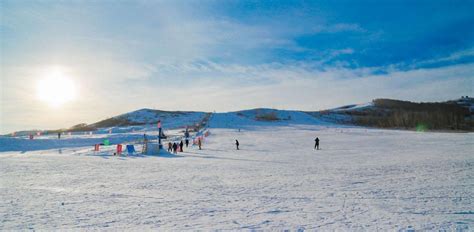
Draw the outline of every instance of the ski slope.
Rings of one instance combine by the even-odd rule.
[[[148,109],[141,109],[113,117],[115,119],[120,119],[125,120],[131,123],[150,124],[156,124],[156,122],[160,120],[166,123],[167,127],[170,128],[184,127],[188,125],[192,125],[199,122],[207,114],[204,112],[192,112],[182,111],[184,112],[176,111],[175,112],[169,111],[163,111]]]
[[[238,128],[273,127],[290,126],[288,125],[296,126],[315,125],[336,126],[333,124],[319,119],[301,111],[280,110],[268,109],[255,109],[251,110],[223,113],[214,113],[210,122],[210,126],[214,128]],[[280,120],[274,121],[263,121],[255,120],[256,115],[260,113],[264,114],[274,112]]]
[[[471,230],[474,226],[474,154],[474,133],[420,133],[408,131],[381,130],[339,126],[322,122],[298,112],[289,112],[292,120],[265,122],[251,120],[251,111],[243,114],[231,113],[213,114],[210,123],[211,135],[205,139],[202,151],[193,146],[176,155],[164,153],[158,156],[113,156],[114,146],[105,147],[99,152],[93,152],[91,146],[85,146],[89,141],[59,148],[48,146],[48,142],[33,149],[1,150],[0,155],[0,230],[52,229],[163,230],[301,230],[399,230],[403,231],[420,230]],[[313,150],[315,136],[320,137],[322,150]],[[235,150],[234,140],[239,139],[241,150]],[[0,140],[0,146],[19,141]],[[142,149],[137,142],[137,150]]]

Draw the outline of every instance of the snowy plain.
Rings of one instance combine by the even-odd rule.
[[[302,112],[289,112],[292,120],[277,122],[257,122],[248,118],[245,113],[240,115],[231,113],[213,114],[210,123],[211,135],[205,139],[202,151],[193,145],[177,155],[165,153],[155,156],[132,155],[128,156],[113,156],[114,146],[105,147],[99,152],[92,152],[92,146],[85,143],[61,147],[43,145],[27,149],[12,149],[0,151],[0,230],[49,229],[116,229],[211,230],[217,229],[230,230],[346,230],[350,231],[399,230],[429,230],[468,231],[474,229],[474,133],[423,133],[408,131],[382,130],[343,126],[321,122]],[[22,141],[0,140],[0,145],[30,142],[23,139]],[[321,150],[313,150],[315,136],[321,139]],[[239,139],[241,150],[235,150],[234,140]],[[131,143],[137,138],[130,136]],[[142,150],[137,142],[137,151]]]

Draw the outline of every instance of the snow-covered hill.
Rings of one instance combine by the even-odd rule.
[[[446,122],[437,123],[439,128],[433,129],[458,130],[472,131],[474,123],[474,99],[466,96],[455,100],[438,103],[418,103],[386,99],[378,99],[368,103],[348,105],[327,110],[314,111],[283,110],[263,108],[254,109],[223,113],[213,113],[212,116],[218,120],[213,123],[224,128],[263,125],[287,125],[294,124],[311,125],[334,124],[347,124],[377,127],[385,122],[389,117],[393,117],[392,111],[411,113],[411,112],[424,112],[427,116],[421,117],[420,122],[430,120],[429,115],[438,114],[437,118],[443,118],[455,112],[460,119],[450,119]],[[152,129],[160,119],[168,129],[183,128],[187,126],[192,127],[198,125],[203,125],[211,113],[187,111],[164,111],[145,108],[116,116],[90,124],[79,124],[68,129],[43,131],[39,130],[31,130],[15,132],[7,135],[25,136],[38,133],[55,133],[59,131],[74,132],[83,132],[94,131],[98,133],[103,133],[111,131],[118,132],[126,132]],[[414,129],[413,125],[388,125],[383,127],[402,129]],[[368,120],[374,120],[371,125],[363,123]],[[407,115],[408,118],[413,118],[413,115]]]
[[[210,126],[214,128],[238,128],[258,126],[274,126],[297,125],[326,125],[329,123],[318,119],[302,111],[280,110],[274,109],[260,108],[258,109],[254,109],[234,112],[222,113],[213,113],[211,123],[210,121]]]
[[[375,107],[373,102],[368,102],[370,103],[356,104],[339,107],[332,109],[327,110],[327,111],[334,112],[338,112],[355,111],[361,111],[367,109]]]
[[[174,111],[165,111],[149,109],[142,109],[120,115],[104,120],[92,124],[90,125],[96,128],[101,128],[115,126],[140,125],[155,124],[159,121],[166,122],[169,129],[170,128],[184,127],[187,125],[193,125],[200,122],[206,114],[205,112]]]

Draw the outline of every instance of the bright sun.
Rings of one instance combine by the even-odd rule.
[[[44,102],[53,107],[58,107],[70,101],[75,99],[76,95],[76,90],[74,82],[59,69],[57,68],[52,68],[47,71],[43,77],[38,81],[37,86],[37,95],[39,99]]]

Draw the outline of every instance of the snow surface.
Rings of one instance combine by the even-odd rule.
[[[107,137],[128,140],[136,145],[136,151],[142,150],[139,142],[133,142],[139,134],[102,134],[100,138],[77,137],[69,138],[74,145],[53,146],[53,139],[35,140],[0,140],[0,147],[25,147],[25,149],[0,151],[0,230],[47,229],[131,229],[194,230],[198,229],[265,230],[388,230],[472,230],[474,223],[474,154],[474,133],[420,133],[408,131],[368,129],[355,127],[346,127],[325,123],[299,112],[290,112],[292,120],[272,122],[262,122],[232,113],[214,114],[211,118],[211,135],[204,140],[202,151],[193,146],[176,155],[163,153],[158,156],[113,156],[114,146],[102,147],[100,152],[92,152],[92,142]],[[322,150],[313,150],[315,136],[320,137]],[[234,140],[239,139],[241,150],[235,150]],[[40,143],[26,150],[29,142]],[[169,133],[178,136],[182,131],[176,130]]]

